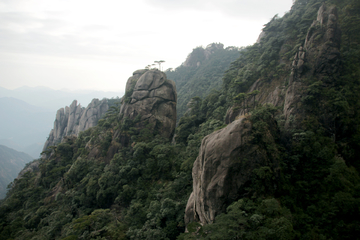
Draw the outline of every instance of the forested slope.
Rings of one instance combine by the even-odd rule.
[[[200,238],[213,239],[358,239],[359,225],[358,221],[360,201],[358,191],[360,186],[358,153],[359,115],[359,36],[354,21],[359,22],[360,6],[358,1],[295,1],[291,11],[280,18],[276,16],[263,28],[264,36],[259,43],[244,49],[239,59],[232,63],[224,78],[223,92],[215,98],[210,117],[216,119],[223,105],[227,111],[225,122],[232,126],[242,119],[243,123],[251,122],[251,134],[243,136],[245,143],[238,152],[230,166],[240,170],[249,168],[239,168],[239,164],[254,164],[251,176],[246,172],[222,176],[224,180],[217,182],[217,169],[205,168],[199,172],[195,171],[207,160],[199,157],[193,169],[194,189],[186,210],[189,233],[182,236],[186,239]],[[226,191],[225,184],[231,176],[240,176],[242,182],[235,192],[219,202],[229,208],[219,209],[212,209],[210,200],[205,199],[211,192]],[[196,111],[180,121],[178,132],[191,131],[200,120]],[[206,100],[194,99],[195,106],[209,118],[208,105]],[[201,193],[202,189],[196,189],[195,176],[203,182],[199,185],[208,184],[209,192]],[[205,176],[206,171],[215,171],[212,181],[206,182]],[[211,145],[209,152],[216,152],[216,145]],[[248,159],[249,152],[257,157]],[[202,227],[195,222],[205,224],[214,222]],[[205,141],[201,148],[206,153]],[[183,141],[187,137],[179,134]],[[225,187],[213,187],[221,184]],[[278,125],[274,129],[274,121]]]
[[[77,138],[69,138],[55,147],[48,157],[40,160],[39,171],[28,172],[15,182],[0,208],[0,239],[358,239],[360,235],[360,166],[359,157],[360,109],[360,36],[359,25],[354,23],[360,22],[360,2],[356,0],[337,1],[297,0],[290,11],[281,18],[276,16],[263,28],[264,36],[259,43],[243,48],[239,58],[233,62],[223,77],[222,88],[203,97],[192,98],[187,104],[188,108],[175,131],[175,144],[161,133],[161,120],[148,125],[143,115],[124,115],[120,107],[112,107],[98,125],[81,133]],[[232,153],[230,163],[237,171],[207,182],[213,191],[203,196],[222,195],[221,208],[213,210],[212,205],[201,205],[207,201],[211,202],[216,199],[199,199],[195,177],[217,172],[217,165],[199,171],[202,157],[209,153],[206,145],[213,137],[233,133],[227,129],[235,126],[242,126],[241,143]],[[143,93],[138,78],[144,71],[136,71],[131,79],[121,107],[155,95],[155,89]],[[235,191],[226,196],[227,182],[233,182]],[[214,153],[218,146],[214,140],[214,149]]]
[[[200,47],[195,48],[188,56],[185,62],[180,66],[173,70],[168,70],[165,72],[169,78],[175,81],[178,93],[178,100],[177,109],[178,121],[188,109],[187,104],[194,97],[204,97],[212,91],[221,89],[223,75],[233,61],[239,57],[239,50],[235,47],[227,47],[225,50],[223,44],[219,43],[211,43],[206,48]]]

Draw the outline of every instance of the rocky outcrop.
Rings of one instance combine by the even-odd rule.
[[[198,156],[195,162],[192,170],[193,186],[193,191],[188,201],[185,213],[185,224],[194,221],[198,221],[203,224],[211,223],[217,215],[225,210],[227,201],[236,200],[239,188],[243,185],[246,176],[240,176],[239,166],[244,165],[244,160],[238,157],[242,147],[247,140],[246,137],[251,127],[250,123],[243,118],[233,122],[223,129],[217,131],[205,137],[202,141]],[[230,172],[238,177],[232,176],[230,177]]]
[[[290,65],[290,76],[285,79],[278,79],[274,78],[269,81],[264,81],[264,79],[259,79],[249,88],[248,93],[258,89],[260,93],[255,96],[255,101],[259,104],[264,104],[269,103],[278,107],[283,106],[283,113],[285,120],[286,129],[296,123],[300,123],[303,115],[304,115],[301,106],[301,100],[304,95],[304,79],[315,78],[324,82],[324,84],[329,83],[339,74],[341,66],[340,46],[341,40],[341,32],[338,26],[337,19],[338,19],[336,7],[328,7],[324,4],[318,9],[317,19],[313,21],[307,33],[303,46],[300,46],[293,59]],[[225,119],[227,123],[233,122],[239,116],[245,115],[248,111],[240,106],[234,106],[228,110]],[[245,101],[244,105],[248,105],[251,100],[251,95]],[[283,82],[286,82],[287,88]]]
[[[100,118],[106,113],[109,108],[109,107],[108,103],[106,99],[100,101],[99,99],[93,99],[92,101],[83,112],[81,115],[78,128],[75,135],[78,135],[79,132],[84,131],[90,128],[95,126]]]
[[[175,84],[172,80],[168,80],[164,73],[156,69],[149,70],[143,69],[134,72],[127,82],[125,95],[121,101],[121,106],[119,112],[119,126],[116,131],[111,131],[107,137],[111,138],[108,149],[104,149],[100,143],[104,140],[105,136],[101,134],[87,143],[85,147],[89,152],[89,158],[102,158],[106,162],[110,161],[113,157],[122,147],[135,146],[138,136],[146,138],[141,140],[149,140],[157,135],[171,140],[174,134],[176,123],[176,102],[177,96]],[[138,134],[142,132],[146,134]]]
[[[158,134],[166,138],[171,139],[174,133],[176,122],[176,104],[177,96],[175,83],[171,80],[167,80],[166,74],[158,70],[139,70],[134,72],[133,76],[129,78],[126,87],[127,92],[126,93],[127,97],[123,99],[122,105],[120,110],[120,114],[123,119],[130,119],[134,120],[137,116],[140,116],[140,122],[135,126],[139,129],[146,127],[155,134]]]
[[[313,74],[317,74],[319,76],[326,76],[326,77],[338,74],[341,66],[340,61],[341,30],[338,26],[338,15],[336,7],[327,7],[324,3],[320,8],[318,12],[317,20],[314,20],[307,34],[304,46],[304,50],[306,51],[307,59],[309,65],[313,66],[312,71]]]
[[[54,127],[51,131],[47,140],[44,145],[43,150],[44,152],[49,147],[60,143],[65,136],[77,136],[80,132],[92,127],[96,125],[98,120],[104,115],[109,108],[108,104],[106,99],[101,100],[93,99],[91,103],[85,108],[81,107],[81,104],[77,105],[77,101],[75,99],[69,107],[62,108],[57,111],[56,118],[54,122]]]
[[[196,221],[202,224],[212,223],[217,215],[225,211],[228,205],[246,194],[245,186],[249,181],[252,173],[255,168],[265,163],[267,159],[265,152],[258,145],[250,144],[252,125],[247,118],[243,117],[232,122],[224,128],[213,133],[205,137],[202,141],[198,156],[195,162],[192,170],[193,184],[193,191],[188,201],[185,213],[185,223]],[[273,138],[270,134],[268,138]]]
[[[302,107],[302,98],[306,92],[306,84],[305,79],[316,79],[324,84],[330,83],[339,72],[341,67],[340,50],[339,52],[341,35],[337,22],[337,10],[333,7],[328,7],[324,4],[319,9],[317,18],[312,24],[308,31],[304,44],[297,51],[290,66],[290,76],[282,78],[258,79],[249,89],[242,103],[229,108],[225,119],[228,126],[205,137],[202,142],[199,153],[193,167],[193,191],[188,201],[185,214],[185,220],[186,224],[192,221],[196,221],[205,224],[211,223],[218,214],[223,213],[228,205],[243,196],[245,185],[249,180],[249,175],[256,165],[264,161],[265,154],[261,154],[261,149],[257,146],[252,144],[248,145],[247,141],[252,125],[243,117],[248,114],[251,103],[256,102],[260,105],[269,103],[282,109],[286,129],[302,122],[304,111]],[[260,91],[254,97],[251,93],[256,90]]]
[[[299,47],[299,51],[295,55],[292,63],[288,89],[286,92],[283,112],[286,120],[285,127],[289,127],[293,122],[300,122],[304,115],[301,107],[301,99],[303,95],[303,89],[304,87],[303,78],[310,77],[312,76],[326,84],[332,81],[339,73],[341,67],[340,50],[341,32],[338,26],[337,19],[338,19],[336,7],[327,7],[324,3],[318,10],[317,18],[312,24],[309,29],[305,40],[304,47]]]

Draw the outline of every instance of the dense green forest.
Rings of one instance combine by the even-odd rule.
[[[241,49],[239,57],[232,63],[222,78],[222,87],[208,92],[206,96],[194,97],[186,104],[188,108],[179,121],[175,134],[175,141],[171,142],[144,128],[138,129],[139,118],[125,119],[120,114],[120,104],[114,104],[97,126],[81,133],[78,138],[70,137],[48,151],[46,158],[40,159],[39,171],[30,171],[12,183],[5,199],[0,202],[0,239],[273,239],[359,239],[360,229],[360,126],[360,0],[295,0],[290,11],[282,17],[274,16],[270,22],[264,25],[264,36],[259,43]],[[218,214],[213,223],[203,226],[195,221],[185,226],[184,212],[192,187],[192,168],[203,138],[233,121],[230,116],[230,110],[244,116],[251,125],[248,148],[255,144],[261,148],[265,161],[250,173],[251,178],[236,201],[230,202],[225,212]],[[325,41],[327,34],[321,24],[313,24],[323,3],[330,9],[337,9],[339,36],[339,46],[333,46],[331,42]],[[297,102],[289,106],[292,115],[284,115],[285,97],[292,89],[298,91]],[[295,71],[294,62],[301,52],[305,42],[309,43],[304,64]],[[117,141],[116,133],[129,138],[127,142]],[[91,146],[95,146],[101,151],[92,155]],[[280,92],[275,101],[272,93],[274,89]],[[109,155],[113,146],[117,146],[116,153]]]
[[[168,78],[175,81],[178,93],[177,106],[177,116],[178,120],[184,115],[188,108],[187,105],[192,98],[197,96],[202,98],[208,95],[212,90],[217,89],[215,90],[221,89],[223,75],[233,61],[239,57],[239,50],[235,47],[231,47],[223,48],[223,44],[217,43],[213,43],[208,45],[205,49],[202,47],[198,47],[193,50],[182,65],[173,70],[169,70],[165,71]]]

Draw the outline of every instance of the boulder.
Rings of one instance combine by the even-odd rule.
[[[259,146],[249,144],[251,140],[251,132],[252,126],[250,121],[247,118],[243,117],[234,121],[225,127],[205,137],[202,141],[198,156],[195,162],[192,170],[193,186],[193,191],[188,201],[185,212],[185,223],[187,224],[193,221],[199,222],[203,225],[204,224],[212,223],[217,215],[226,211],[227,206],[232,202],[237,200],[246,194],[245,186],[249,182],[253,170],[259,165],[263,164],[266,160],[266,156]]]
[[[171,80],[167,80],[166,74],[156,69],[154,70],[138,70],[134,72],[132,77],[129,78],[126,86],[127,90],[125,95],[129,98],[124,98],[122,104],[120,111],[120,115],[122,116],[123,120],[127,118],[133,120],[140,115],[140,122],[135,126],[139,129],[146,127],[150,129],[155,135],[158,134],[166,138],[171,139],[173,136],[176,124],[176,104],[177,96],[175,83]]]

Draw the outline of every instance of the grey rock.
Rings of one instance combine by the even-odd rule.
[[[109,108],[108,104],[106,99],[100,101],[99,99],[93,99],[91,103],[88,106],[83,112],[79,121],[79,125],[76,134],[78,136],[79,132],[84,131],[90,128],[95,126],[100,118],[106,113]]]
[[[324,76],[337,74],[339,72],[340,62],[340,53],[341,35],[341,31],[338,26],[338,16],[336,7],[328,7],[324,4],[319,8],[317,20],[313,22],[307,34],[305,42],[304,47],[307,53],[307,60],[312,67],[313,65],[312,72],[313,74],[324,75]]]
[[[176,124],[176,104],[177,96],[175,83],[171,80],[168,80],[164,73],[156,69],[150,70],[136,70],[128,80],[126,86],[127,91],[122,99],[119,116],[121,128],[112,133],[112,141],[105,155],[100,144],[96,143],[88,142],[85,147],[89,152],[89,158],[102,158],[106,161],[110,161],[114,155],[123,147],[129,145],[133,147],[136,143],[132,137],[124,127],[129,124],[139,132],[143,129],[148,129],[149,138],[159,135],[172,141]]]
[[[304,47],[300,47],[298,52],[295,55],[289,80],[289,85],[286,92],[283,112],[286,120],[285,127],[289,128],[292,124],[301,122],[304,115],[301,106],[301,99],[304,93],[304,88],[303,77],[316,76],[317,80],[330,79],[325,81],[329,81],[338,74],[341,66],[340,51],[341,32],[337,23],[337,11],[336,7],[327,7],[324,3],[319,9],[317,19],[312,24],[309,29],[305,40]],[[305,69],[305,63],[307,63],[307,69]]]
[[[96,125],[98,121],[106,112],[109,108],[108,104],[106,99],[101,100],[93,99],[91,103],[85,108],[81,107],[81,104],[77,105],[77,101],[75,99],[69,107],[62,108],[57,111],[56,118],[54,122],[54,128],[50,132],[49,136],[43,147],[43,151],[47,150],[50,146],[54,146],[62,141],[64,137],[69,136],[78,136],[80,132],[88,129]]]
[[[149,70],[145,69],[140,69],[142,70],[138,70],[134,72],[133,71],[133,76],[129,78],[126,84],[126,87],[125,92],[127,92],[131,91],[131,88],[134,87],[135,84],[141,75],[142,75],[147,71]]]
[[[245,193],[244,186],[250,179],[252,172],[257,166],[262,164],[267,161],[266,156],[261,148],[257,145],[249,144],[251,140],[251,132],[252,126],[250,121],[247,118],[243,117],[234,121],[225,127],[205,137],[202,141],[198,156],[194,163],[192,171],[193,185],[193,191],[188,201],[185,212],[185,223],[196,221],[200,222],[202,225],[212,223],[218,214],[225,212],[227,206],[232,202],[237,200]]]
[[[154,133],[156,132],[163,137],[171,139],[174,133],[176,122],[176,104],[177,96],[175,83],[171,80],[168,80],[164,73],[156,69],[152,70],[138,70],[133,73],[133,76],[128,79],[127,85],[128,92],[133,88],[131,95],[129,99],[124,99],[120,110],[120,114],[123,118],[128,118],[134,120],[139,114],[141,119],[136,127],[140,129],[146,126],[151,128]],[[134,87],[128,87],[132,85]]]
[[[137,91],[144,90],[149,91],[158,88],[162,85],[163,85],[166,79],[166,76],[164,77],[165,74],[160,71],[156,71],[152,70],[153,71],[148,71],[143,74],[136,83],[134,90],[134,92]]]

